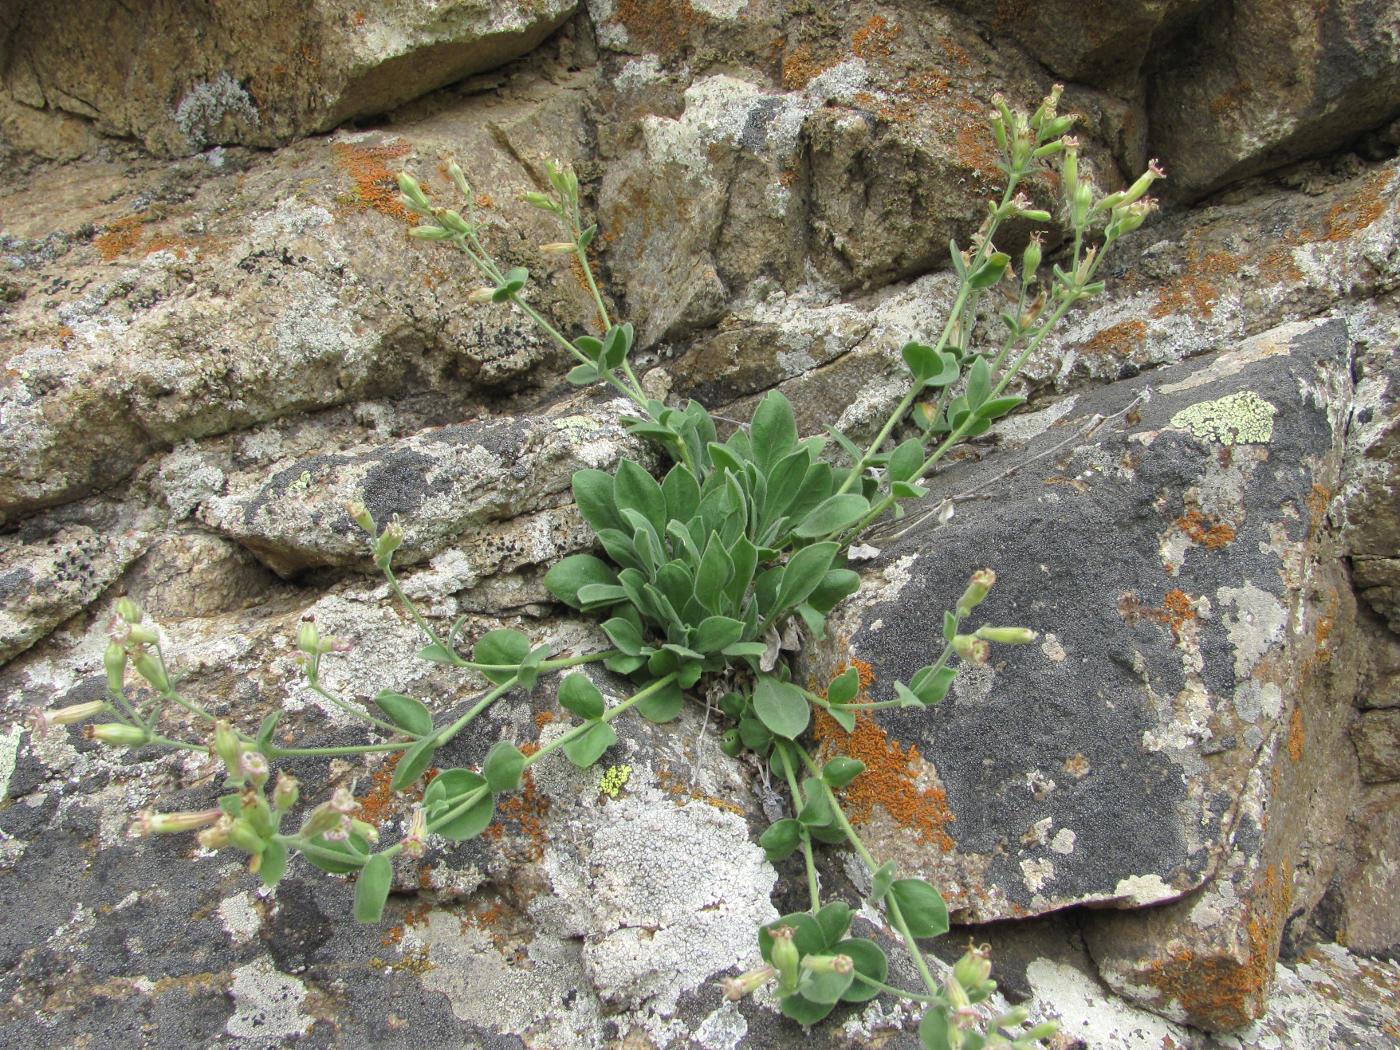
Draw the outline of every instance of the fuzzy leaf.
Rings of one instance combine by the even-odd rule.
[[[828,498],[807,514],[793,531],[793,535],[802,538],[815,538],[836,533],[855,524],[870,510],[869,502],[862,496],[850,492]]]
[[[428,708],[418,700],[392,691],[382,690],[374,698],[376,704],[394,724],[415,736],[422,737],[433,732],[433,718]]]
[[[356,884],[353,909],[355,919],[362,923],[380,922],[389,890],[392,884],[393,866],[390,856],[381,853],[371,857],[361,871]]]
[[[474,792],[487,785],[484,778],[467,769],[449,769],[441,772],[428,786],[424,793],[423,803],[428,812],[430,821],[463,801]],[[478,801],[443,825],[432,828],[447,839],[466,840],[478,835],[490,824],[493,814],[494,800],[488,789]]]
[[[519,785],[524,768],[525,756],[510,741],[502,740],[493,745],[482,766],[482,774],[490,790],[494,794],[516,790]]]
[[[596,722],[580,735],[564,745],[563,749],[570,762],[581,768],[587,768],[596,762],[608,748],[617,742],[617,734],[608,723]]]
[[[760,675],[754,687],[753,700],[755,714],[774,735],[788,739],[796,739],[807,727],[810,720],[810,705],[800,690],[790,683],[785,683],[770,675]]]
[[[949,925],[946,903],[940,893],[928,883],[919,879],[901,879],[894,881],[889,890],[890,896],[897,905],[911,933],[916,937],[934,937],[947,932]]]
[[[545,575],[544,582],[547,589],[559,599],[574,608],[582,608],[579,596],[579,588],[589,584],[614,585],[617,580],[616,571],[600,559],[590,554],[575,554],[565,558],[552,567]]]
[[[769,863],[777,863],[787,858],[796,850],[800,842],[802,829],[798,821],[788,818],[773,823],[760,837],[759,844],[763,849]]]
[[[568,675],[561,682],[558,689],[558,699],[561,706],[583,719],[588,720],[600,719],[605,711],[605,705],[602,695],[595,685],[582,673],[576,672]]]
[[[425,736],[402,753],[396,765],[390,783],[391,790],[399,791],[416,781],[427,768],[431,765],[436,745],[436,738],[432,736]]]
[[[500,685],[516,676],[516,671],[511,667],[517,667],[530,656],[531,647],[528,637],[522,632],[511,629],[499,629],[487,633],[477,643],[473,650],[473,662],[488,665],[503,665],[506,669],[481,672],[492,681]]]

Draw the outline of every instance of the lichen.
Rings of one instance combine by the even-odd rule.
[[[1252,391],[1242,391],[1212,401],[1202,402],[1190,406],[1176,413],[1170,421],[1173,427],[1189,431],[1201,440],[1214,440],[1222,444],[1257,443],[1268,443],[1272,436],[1273,418],[1277,411],[1276,407]]]
[[[192,149],[200,150],[213,143],[216,130],[226,117],[231,116],[253,125],[261,124],[260,117],[248,93],[226,72],[222,72],[211,81],[201,81],[193,85],[181,100],[173,114],[173,119]]]
[[[625,765],[615,765],[609,767],[605,772],[600,782],[599,791],[610,798],[615,799],[619,796],[621,790],[629,780],[632,770],[631,766]]]

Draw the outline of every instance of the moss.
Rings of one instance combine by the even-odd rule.
[[[1278,409],[1252,391],[1242,391],[1216,400],[1195,404],[1175,414],[1170,421],[1173,427],[1189,431],[1201,440],[1214,440],[1222,444],[1251,443],[1267,443],[1272,437],[1273,417]]]

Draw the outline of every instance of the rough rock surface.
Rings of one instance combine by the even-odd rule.
[[[753,844],[780,800],[751,766],[724,758],[701,704],[665,727],[630,720],[598,769],[542,762],[485,837],[401,865],[384,924],[350,922],[351,885],[297,863],[272,894],[237,862],[177,836],[126,841],[132,811],[208,806],[218,789],[204,756],[120,755],[59,727],[38,739],[18,723],[24,711],[99,698],[112,599],[127,593],[154,611],[182,691],[250,729],[281,706],[287,739],[335,746],[364,739],[350,715],[304,687],[290,641],[305,614],[352,648],[326,661],[323,684],[352,707],[393,688],[445,714],[469,703],[478,683],[409,657],[423,639],[366,562],[341,504],[362,497],[410,533],[399,581],[436,625],[461,619],[464,642],[504,625],[576,654],[601,645],[595,625],[557,618],[539,579],[549,560],[588,541],[564,498],[568,471],[634,454],[604,396],[564,387],[559,350],[503,308],[465,305],[478,278],[405,233],[393,175],[414,170],[438,202],[462,204],[436,170],[450,155],[465,167],[492,248],[534,272],[530,300],[572,336],[597,321],[579,276],[536,250],[558,232],[518,196],[543,184],[545,155],[574,163],[600,232],[592,247],[609,311],[638,323],[646,388],[739,418],[769,388],[789,394],[805,434],[831,423],[867,436],[900,395],[898,346],[942,323],[948,237],[967,239],[994,184],[979,126],[992,90],[1023,104],[1062,76],[1096,180],[1111,187],[1161,155],[1177,203],[1121,246],[1107,291],[1034,356],[1024,386],[1034,403],[935,480],[954,513],[876,531],[882,554],[830,646],[805,653],[812,669],[859,657],[876,693],[926,654],[930,625],[979,564],[1002,576],[983,612],[1046,631],[1038,644],[963,675],[942,708],[823,734],[872,763],[869,797],[852,799],[878,848],[944,879],[965,927],[930,947],[947,963],[966,934],[993,942],[1002,989],[1095,1050],[1394,1048],[1400,938],[1396,713],[1400,708],[1400,251],[1392,11],[1383,5],[1127,4],[594,0],[536,48],[573,6],[293,4],[249,41],[247,6],[91,3],[36,15],[37,3],[0,8],[0,858],[0,1021],[7,1039],[33,1046],[626,1048],[917,1047],[918,1007],[887,995],[806,1032],[781,1018],[771,997],[723,1003],[714,981],[756,962],[755,923],[806,901],[800,870],[767,864]],[[548,678],[532,696],[512,695],[439,763],[474,765],[496,739],[547,741],[565,723]],[[307,785],[346,784],[390,834],[405,814],[378,760],[292,761]],[[824,891],[859,903],[849,859],[833,850],[821,858]],[[69,37],[92,61],[54,60]],[[308,136],[403,103],[391,116]],[[598,780],[631,766],[615,798]]]
[[[187,155],[215,145],[279,146],[306,135],[325,131],[350,119],[382,113],[447,84],[503,65],[533,49],[574,12],[575,0],[554,0],[506,5],[477,1],[445,5],[379,0],[352,10],[336,3],[304,2],[267,9],[225,0],[194,6],[170,2],[128,5],[98,0],[62,6],[19,0],[0,27],[0,119],[8,115],[12,124],[35,118],[16,109],[74,115],[90,120],[105,135],[136,138],[156,154]]]

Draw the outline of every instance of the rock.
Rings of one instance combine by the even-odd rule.
[[[1350,868],[1341,879],[1337,888],[1338,906],[1334,936],[1356,954],[1393,958],[1400,943],[1400,923],[1391,904],[1400,888],[1400,865],[1395,857],[1394,845],[1400,832],[1400,790],[1391,784],[1371,789],[1354,816],[1355,848]]]
[[[1246,0],[1230,5],[1203,5],[1201,18],[1156,53],[1150,74],[1150,149],[1161,156],[1172,177],[1165,191],[1177,199],[1192,200],[1241,178],[1339,148],[1362,133],[1394,120],[1400,110],[1400,65],[1393,44],[1400,31],[1400,16],[1392,5],[1374,0],[1349,0],[1319,8],[1272,4],[1266,0]]]
[[[533,49],[575,11],[574,0],[546,0],[528,5],[456,4],[442,10],[401,2],[376,3],[354,11],[339,5],[301,5],[269,15],[222,1],[195,10],[168,1],[131,8],[118,2],[96,1],[60,9],[22,1],[10,23],[0,27],[0,82],[4,106],[20,119],[24,109],[81,116],[109,136],[139,139],[150,151],[169,156],[192,154],[215,145],[279,146],[306,135],[326,131],[350,119],[383,113],[444,85],[501,66]]]
[[[1363,711],[1351,730],[1359,759],[1362,780],[1367,783],[1380,783],[1400,780],[1400,710]]]
[[[381,529],[396,517],[401,523],[404,545],[397,560],[404,565],[434,556],[452,544],[471,566],[460,582],[465,587],[501,568],[548,562],[590,543],[590,533],[570,506],[570,483],[575,470],[612,468],[624,454],[646,461],[649,450],[625,434],[617,417],[620,402],[606,408],[545,417],[524,416],[434,428],[405,439],[297,459],[268,477],[260,469],[232,479],[223,494],[206,500],[198,514],[205,523],[246,546],[283,577],[313,566],[352,565],[372,572],[372,555],[365,534],[350,518],[345,505],[361,500]],[[489,527],[516,518],[509,530]]]
[[[818,732],[827,748],[861,757],[878,775],[848,798],[875,853],[936,880],[962,920],[990,921],[1091,903],[1133,908],[1175,899],[1212,880],[1253,880],[1260,913],[1257,951],[1193,944],[1192,974],[1256,973],[1231,1016],[1186,1015],[1215,1031],[1248,1022],[1262,1007],[1282,931],[1298,827],[1287,811],[1326,777],[1309,763],[1313,723],[1336,735],[1327,711],[1350,706],[1345,680],[1331,683],[1321,621],[1346,614],[1334,602],[1345,583],[1331,571],[1314,485],[1334,489],[1342,452],[1339,408],[1349,395],[1348,340],[1342,324],[1325,322],[1287,326],[1217,355],[1153,373],[1151,400],[1139,402],[1144,380],[1116,383],[1048,412],[1027,447],[950,469],[936,491],[967,494],[944,525],[918,516],[904,538],[880,540],[879,575],[832,625],[825,664],[812,666],[819,685],[841,660],[876,669],[871,700],[889,696],[881,681],[907,676],[937,655],[926,630],[960,594],[970,565],[996,568],[1001,582],[976,617],[1045,630],[1040,647],[996,652],[994,665],[965,667],[945,705],[924,715],[897,713],[848,735],[828,723]],[[1247,917],[1222,907],[1202,935],[1244,938]],[[1109,964],[1101,941],[1090,940],[1106,978],[1121,995],[1139,995]],[[1114,422],[1087,438],[1087,422],[1133,408],[1133,423]],[[1114,816],[1146,806],[1155,814],[1149,827]],[[1287,767],[1279,784],[1258,772],[1274,762]],[[1138,919],[1125,912],[1116,922],[1138,931]],[[1311,392],[1302,400],[1295,376],[1306,376]]]

